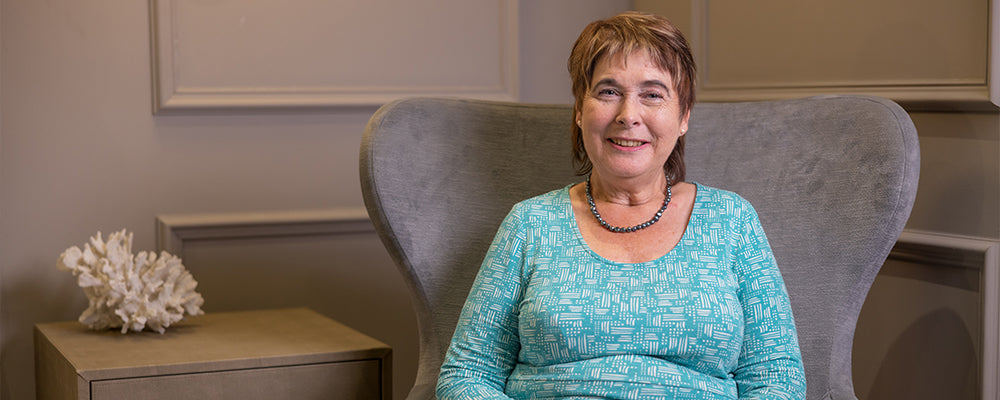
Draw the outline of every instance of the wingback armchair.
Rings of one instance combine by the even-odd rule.
[[[863,96],[824,96],[801,99],[743,103],[699,103],[693,108],[685,153],[689,180],[736,192],[750,200],[758,212],[787,285],[796,320],[808,384],[808,399],[855,399],[851,371],[851,354],[856,321],[873,280],[901,232],[912,208],[919,173],[919,152],[916,131],[906,112],[890,100]],[[438,372],[467,293],[498,225],[515,202],[578,181],[571,160],[569,137],[572,106],[507,103],[457,99],[417,98],[387,103],[372,117],[364,133],[360,158],[361,182],[365,203],[376,229],[411,290],[419,328],[419,363],[416,382],[407,399],[432,399]]]

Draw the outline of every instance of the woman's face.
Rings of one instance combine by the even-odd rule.
[[[663,174],[663,167],[678,139],[687,130],[689,113],[681,116],[677,93],[673,89],[672,78],[668,72],[660,69],[646,51],[634,51],[626,58],[621,55],[600,59],[595,66],[592,83],[576,113],[576,120],[582,130],[582,137],[587,154],[593,165],[595,175],[612,179],[648,178],[657,179]]]

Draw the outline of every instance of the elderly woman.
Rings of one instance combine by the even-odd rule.
[[[575,100],[572,142],[580,172],[587,180],[516,204],[502,223],[467,299],[438,380],[437,394],[440,399],[529,398],[688,399],[801,399],[805,395],[805,380],[792,312],[784,284],[757,215],[749,203],[734,193],[684,181],[683,142],[694,97],[695,68],[688,44],[676,27],[661,17],[638,13],[627,13],[587,25],[574,46],[568,62]]]

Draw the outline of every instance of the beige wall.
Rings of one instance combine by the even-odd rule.
[[[997,0],[965,0],[950,2],[887,0],[875,1],[851,0],[820,6],[811,2],[776,0],[740,3],[716,2],[668,2],[636,0],[636,8],[668,15],[692,38],[701,75],[700,99],[709,101],[754,100],[796,97],[824,93],[858,93],[892,97],[909,110],[920,137],[922,163],[919,189],[907,230],[914,237],[940,247],[924,247],[932,256],[906,260],[891,257],[878,276],[861,314],[855,339],[854,378],[857,394],[863,399],[982,399],[981,387],[996,391],[996,368],[996,338],[984,335],[997,332],[996,305],[984,303],[998,282],[983,280],[984,269],[997,267],[996,254],[966,249],[996,247],[1000,233],[1000,116],[990,100],[990,84],[996,94],[998,74],[998,27],[989,25],[1000,23]],[[992,367],[993,377],[981,376]]]
[[[205,111],[183,115],[152,115],[150,7],[170,0],[142,1],[0,0],[0,198],[0,349],[2,353],[0,399],[33,399],[31,328],[37,322],[75,319],[85,307],[85,299],[69,274],[55,270],[55,260],[66,247],[83,244],[94,233],[126,228],[135,233],[135,250],[155,250],[157,216],[260,217],[263,211],[306,213],[363,207],[358,182],[358,154],[361,131],[375,107],[363,106]],[[402,284],[374,234],[369,231],[338,233],[334,230],[300,236],[231,237],[216,241],[188,240],[182,246],[186,264],[200,281],[208,312],[231,309],[307,305],[395,346],[395,394],[401,399],[413,378],[416,353],[415,325]],[[529,102],[570,102],[565,60],[572,41],[586,22],[629,8],[631,1],[588,0],[469,2],[459,10],[443,0],[421,3],[413,22],[513,6],[516,31],[504,33],[501,40],[513,38],[515,86],[503,89]],[[296,21],[278,21],[297,35],[308,29],[336,33],[340,41],[318,35],[314,41],[285,40],[286,58],[306,57],[283,67],[297,71],[305,64],[335,65],[326,74],[309,70],[298,76],[282,68],[263,78],[313,79],[306,84],[348,86],[353,81],[327,82],[322,79],[342,77],[346,69],[395,83],[396,95],[416,86],[414,94],[433,93],[435,71],[415,71],[406,58],[376,53],[359,54],[395,37],[359,36],[357,31],[336,31],[338,21],[385,22],[381,2],[338,2],[303,0],[281,4],[322,6],[341,5],[325,25],[304,27]],[[253,78],[268,68],[245,68],[219,73],[194,58],[195,66],[181,64],[175,73],[192,85]],[[499,77],[482,73],[481,60],[452,61],[444,71],[477,84]],[[452,18],[435,32],[492,34],[462,18]],[[218,35],[235,35],[242,23],[251,24],[268,14],[258,13],[223,22]],[[344,95],[357,87],[319,98],[318,102],[377,103],[385,97],[358,98]],[[175,2],[185,7],[234,7],[244,4],[279,4],[272,2]],[[451,55],[490,50],[496,43],[468,43]],[[224,14],[180,8],[181,15],[225,18]],[[260,52],[234,45],[229,56],[252,56]],[[295,230],[296,224],[279,221],[279,228]],[[289,99],[264,99],[273,106]],[[177,29],[196,29],[197,25],[178,24]],[[235,44],[246,38],[232,36]]]
[[[36,322],[75,319],[86,303],[69,274],[54,270],[55,259],[66,247],[82,244],[93,232],[127,228],[136,234],[135,250],[156,248],[155,219],[160,215],[221,214],[340,209],[356,209],[362,205],[357,180],[357,153],[361,131],[373,106],[253,111],[209,111],[186,115],[151,115],[150,2],[0,0],[0,367],[0,399],[33,399],[31,327]],[[397,398],[405,394],[415,355],[414,323],[394,272],[371,232],[342,235],[327,232],[296,239],[278,236],[187,243],[183,251],[187,266],[202,278],[207,311],[306,304],[395,346]],[[901,373],[923,365],[900,355],[933,342],[955,344],[923,363],[949,361],[948,381],[921,379],[939,385],[915,394],[934,395],[942,388],[974,398],[977,364],[980,285],[978,271],[946,270],[890,263],[876,284],[859,326],[861,366],[856,358],[856,383],[862,396],[886,393],[913,381]],[[946,111],[925,93],[911,100],[922,149],[921,187],[908,229],[997,240],[1000,236],[1000,116],[994,111],[968,111],[967,100],[977,95],[940,83],[956,108]],[[529,102],[570,102],[564,59],[576,34],[587,21],[631,7],[632,1],[517,1],[517,98]],[[638,1],[635,7],[665,13],[690,32],[693,9],[687,2]],[[401,62],[372,62],[371,68],[392,77]],[[319,58],[337,51],[327,40],[309,44]],[[931,69],[933,79],[948,78],[949,70]],[[426,7],[428,14],[449,13],[448,7]],[[360,19],[371,18],[373,10],[354,9]],[[962,80],[978,72],[961,65]],[[920,34],[919,27],[903,27],[900,32]],[[907,97],[881,88],[874,93]],[[790,96],[796,93],[778,91],[767,96]],[[972,58],[983,55],[972,46]]]

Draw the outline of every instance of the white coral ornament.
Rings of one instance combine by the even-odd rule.
[[[191,316],[203,314],[201,307],[204,301],[201,295],[195,291],[197,283],[181,263],[181,259],[163,251],[158,258],[154,252],[141,252],[133,257],[131,250],[133,235],[123,230],[109,234],[107,242],[103,242],[99,231],[82,250],[76,246],[69,248],[60,255],[56,266],[61,270],[72,271],[89,300],[89,306],[79,317],[80,322],[95,330],[120,327],[123,334],[130,330],[138,332],[146,328],[162,334],[170,325],[183,319],[185,312]]]

